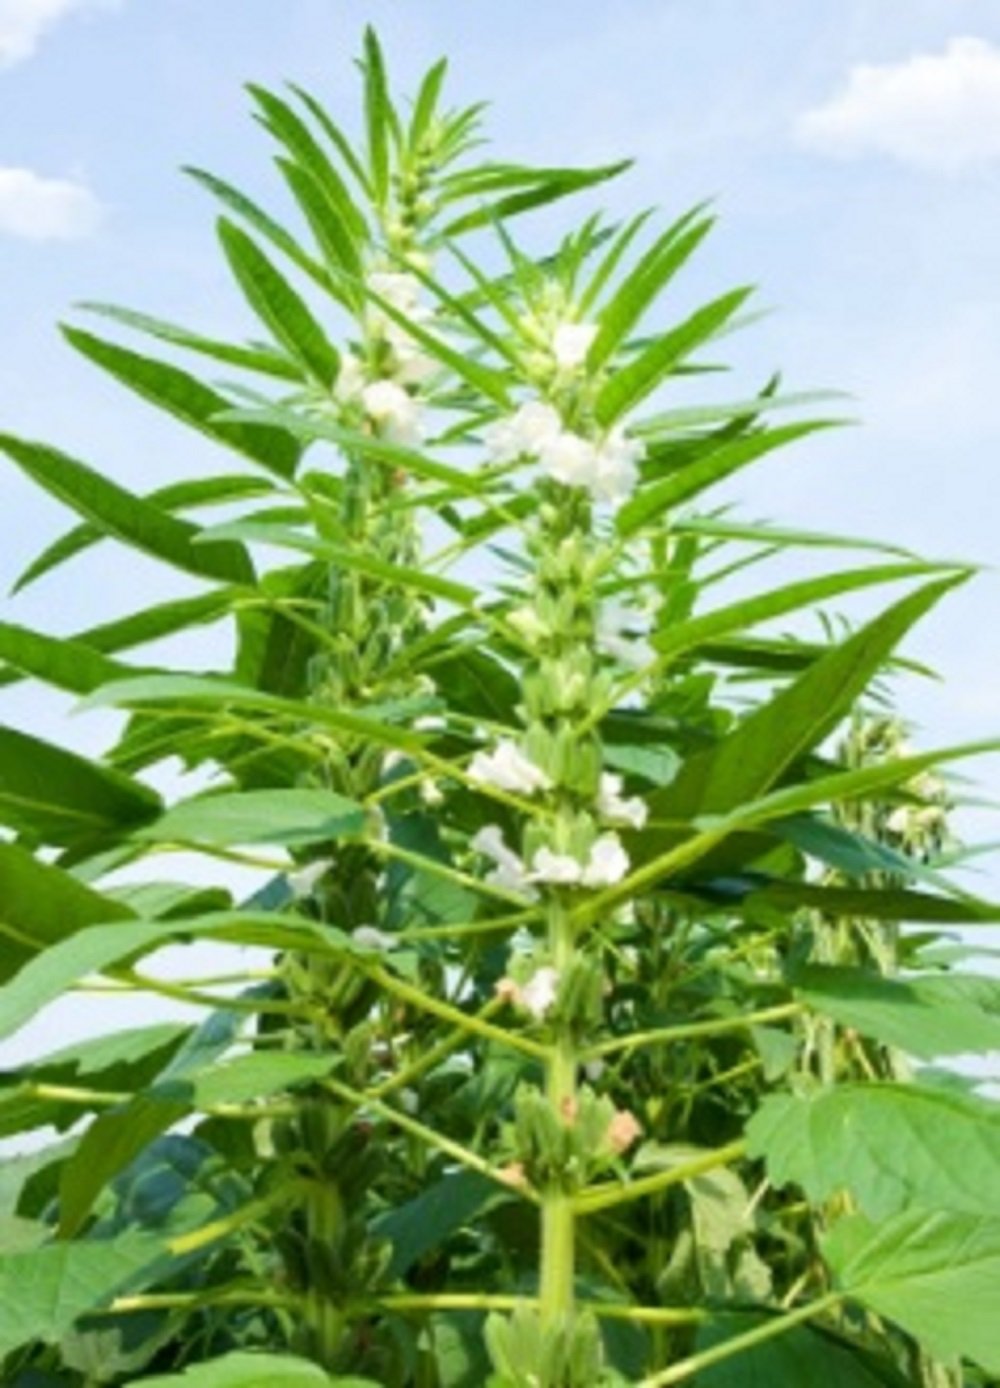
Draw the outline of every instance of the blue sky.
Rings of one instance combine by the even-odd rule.
[[[541,162],[592,162],[631,153],[640,164],[601,198],[617,214],[657,202],[674,215],[705,195],[716,196],[722,223],[677,302],[753,280],[772,314],[732,346],[746,384],[759,384],[779,365],[792,387],[836,386],[853,392],[864,427],[825,437],[765,466],[736,493],[750,513],[820,528],[889,537],[930,554],[997,563],[1000,448],[1000,20],[996,0],[800,0],[507,0],[497,5],[437,0],[0,0],[0,429],[48,439],[107,469],[137,491],[214,464],[210,451],[117,390],[63,345],[53,326],[76,299],[111,299],[220,333],[248,326],[214,248],[211,205],[175,166],[201,163],[273,201],[266,140],[248,118],[242,82],[302,81],[351,121],[358,87],[351,64],[365,21],[378,25],[396,78],[404,88],[441,52],[451,55],[455,96],[493,99],[490,128],[498,154]],[[912,650],[949,674],[947,686],[916,685],[906,697],[927,746],[1000,732],[1000,582],[987,572],[928,622]],[[6,606],[6,618],[61,631],[178,590],[176,578],[107,549]],[[11,469],[0,471],[0,586],[4,587],[65,518]],[[101,720],[63,722],[65,700],[8,698],[4,715],[86,748],[100,744]],[[1000,762],[983,764],[986,791],[1000,793]]]

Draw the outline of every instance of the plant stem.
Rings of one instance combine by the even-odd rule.
[[[764,1324],[678,1362],[661,1372],[641,1380],[636,1388],[664,1388],[683,1381],[719,1362],[784,1333],[799,1323],[812,1319],[839,1304],[841,1294],[833,1292],[805,1306],[775,1317]]]
[[[735,1017],[723,1018],[633,1033],[627,1036],[615,1037],[587,1048],[580,1058],[585,1061],[614,1054],[620,1051],[630,1051],[641,1046],[661,1044],[723,1034],[774,1021],[788,1019],[806,1011],[802,1003],[788,1003]]]
[[[635,1200],[682,1182],[702,1173],[737,1160],[746,1155],[746,1142],[735,1141],[684,1163],[623,1185],[608,1183],[582,1191],[576,1199],[575,1208],[582,1214],[589,1214]]]
[[[543,1194],[541,1234],[540,1310],[542,1324],[551,1326],[568,1321],[574,1309],[575,1239],[576,1212],[573,1195],[559,1182],[554,1182]],[[576,1103],[577,1054],[571,1027],[564,1021],[556,1020],[553,1044],[546,1063],[546,1095],[556,1114],[561,1117],[573,1111]],[[560,977],[564,977],[573,960],[575,945],[573,930],[568,913],[559,897],[553,896],[548,909],[548,940],[553,966]]]

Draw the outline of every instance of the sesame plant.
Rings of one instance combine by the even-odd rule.
[[[310,92],[253,89],[295,230],[212,173],[190,171],[222,208],[218,240],[255,335],[233,343],[131,309],[89,304],[113,335],[67,325],[69,344],[134,393],[229,451],[217,471],[142,494],[50,445],[0,434],[0,453],[76,515],[15,584],[37,583],[100,542],[123,544],[196,580],[196,592],[60,637],[0,622],[0,682],[39,680],[121,716],[107,754],[92,760],[12,726],[0,728],[0,1025],[6,1037],[66,996],[165,997],[183,1005],[181,1020],[109,1032],[3,1071],[0,1135],[14,1140],[0,1176],[0,1347],[4,1384],[308,1388],[593,1388],[985,1386],[1000,1373],[1000,1110],[949,1059],[1000,1048],[1000,989],[975,968],[976,936],[1000,911],[958,882],[945,766],[991,743],[914,751],[893,705],[910,629],[971,572],[876,543],[740,520],[713,495],[718,484],[837,421],[774,379],[698,406],[691,393],[746,317],[749,289],[729,290],[685,316],[673,304],[675,282],[713,224],[702,206],[659,228],[647,212],[619,225],[594,212],[539,248],[520,216],[600,185],[626,168],[530,168],[480,157],[480,106],[449,108],[438,63],[407,106],[392,98],[377,38],[364,38],[362,134],[345,132]],[[189,670],[161,639],[211,631],[213,667]],[[163,972],[157,953],[186,944],[187,975]],[[176,849],[204,859],[194,882],[169,869]],[[254,870],[258,889],[234,900],[232,864]],[[207,974],[203,946],[232,962]]]

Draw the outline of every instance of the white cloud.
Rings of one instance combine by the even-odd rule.
[[[849,72],[845,86],[826,103],[800,115],[794,131],[801,144],[839,158],[881,154],[915,166],[935,171],[958,172],[1000,160],[1000,49],[976,37],[955,37],[941,53],[916,55],[896,64],[858,65]]]
[[[47,179],[28,169],[0,167],[0,233],[32,240],[63,240],[78,239],[92,234],[99,226],[103,213],[102,206],[93,192],[81,183],[65,179]]]
[[[0,68],[11,66],[32,56],[41,40],[51,28],[72,12],[105,6],[110,0],[0,0]]]

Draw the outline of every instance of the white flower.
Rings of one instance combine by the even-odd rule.
[[[599,445],[596,452],[594,476],[591,488],[594,499],[616,505],[626,500],[633,492],[639,479],[638,465],[645,453],[645,448],[641,441],[628,438],[621,428],[615,428]]]
[[[445,719],[441,715],[432,714],[428,715],[422,715],[414,720],[413,727],[415,731],[441,731],[445,729],[447,725]]]
[[[570,431],[562,431],[544,440],[538,455],[541,466],[552,478],[567,486],[590,490],[596,478],[596,449],[590,441]]]
[[[645,825],[648,815],[648,810],[644,801],[637,797],[623,798],[621,794],[623,783],[622,776],[604,771],[600,777],[598,801],[598,807],[602,816],[612,823],[625,824],[639,830]]]
[[[643,611],[614,602],[601,603],[598,614],[596,637],[597,650],[630,669],[641,669],[653,661],[656,653],[646,637],[649,627],[649,618]]]
[[[541,401],[532,401],[522,405],[514,414],[498,420],[483,430],[483,442],[494,461],[501,464],[515,461],[522,456],[538,457],[545,444],[561,432],[561,419],[555,408]]]
[[[886,821],[886,826],[890,832],[899,836],[905,836],[910,832],[913,813],[910,806],[897,806],[889,815]]]
[[[582,880],[583,885],[594,888],[611,886],[621,881],[629,872],[630,862],[627,854],[622,846],[617,834],[611,832],[601,835],[592,846],[588,862],[583,871]]]
[[[334,864],[331,859],[319,859],[307,864],[296,872],[288,874],[287,879],[293,898],[298,899],[310,896],[318,884]]]
[[[445,797],[438,782],[432,777],[421,781],[419,792],[422,802],[429,807],[436,808],[444,802]]]
[[[556,885],[573,885],[581,882],[584,870],[580,862],[570,855],[557,853],[544,846],[537,850],[532,861],[531,880]]]
[[[394,936],[369,925],[365,925],[357,928],[351,932],[351,937],[354,944],[361,948],[385,953],[393,948],[395,941]]]
[[[383,756],[381,769],[383,775],[389,774],[398,767],[407,763],[409,759],[406,754],[396,749],[392,749]]]
[[[503,738],[492,752],[476,752],[468,767],[468,778],[475,784],[530,796],[537,791],[550,788],[552,784],[551,778],[520,751],[514,742]]]
[[[409,1115],[413,1115],[417,1113],[419,1109],[419,1097],[417,1091],[411,1088],[407,1087],[400,1090],[398,1096],[398,1101],[400,1109],[405,1113]]]
[[[599,1058],[595,1058],[584,1063],[583,1069],[586,1079],[593,1083],[599,1080],[603,1074],[606,1068],[606,1062]]]
[[[592,324],[563,322],[557,326],[552,336],[552,350],[557,366],[564,370],[573,370],[583,365],[592,344],[597,334],[597,326]]]
[[[395,381],[382,380],[366,385],[361,392],[361,399],[366,412],[378,426],[382,435],[390,441],[406,447],[419,446],[423,436],[420,403]]]
[[[536,970],[530,980],[519,988],[517,1001],[537,1020],[541,1020],[555,1003],[559,984],[559,974],[553,967],[546,965]]]
[[[420,307],[420,300],[421,283],[417,277],[406,272],[388,271],[377,271],[368,274],[367,281],[369,289],[402,313],[411,314]]]
[[[346,352],[341,356],[339,369],[334,386],[334,397],[343,404],[355,402],[360,396],[366,384],[364,364],[354,352]]]
[[[494,863],[495,867],[485,878],[486,882],[505,891],[525,896],[529,900],[537,900],[537,895],[527,876],[522,860],[505,844],[500,827],[494,824],[482,827],[470,841],[470,846]]]

